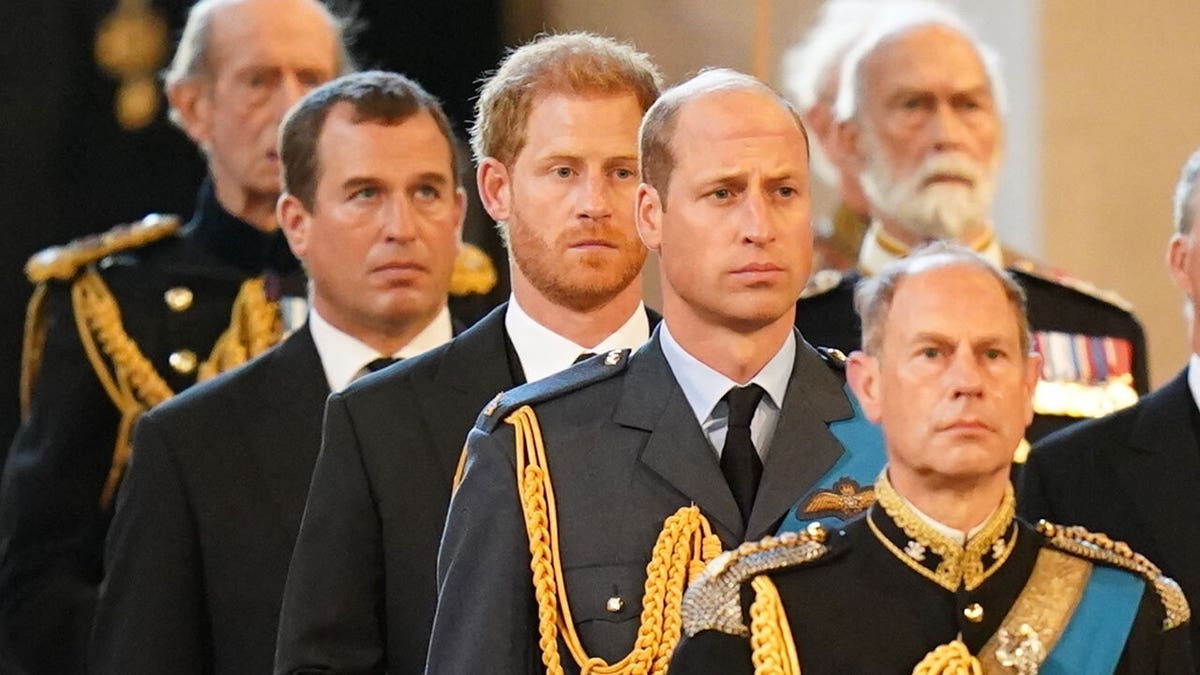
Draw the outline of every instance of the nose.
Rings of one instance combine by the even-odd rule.
[[[939,151],[947,151],[959,149],[963,146],[968,134],[967,124],[954,106],[948,103],[940,103],[936,108],[930,118],[930,134],[934,148]]]
[[[612,200],[609,186],[604,172],[596,171],[590,171],[585,178],[580,189],[578,207],[578,211],[581,216],[593,219],[603,219],[612,216]]]
[[[958,348],[955,353],[947,374],[952,393],[955,398],[966,397],[980,397],[983,392],[983,381],[982,365],[978,360],[975,353],[970,348]]]
[[[742,235],[745,241],[759,245],[767,243],[774,238],[774,228],[772,222],[772,215],[767,196],[760,189],[748,189],[745,202],[744,217],[742,221]]]
[[[411,206],[406,198],[399,197],[391,201],[391,206],[383,211],[381,215],[382,221],[382,231],[387,240],[401,243],[411,241],[416,238],[417,232],[416,220],[413,216]]]
[[[295,73],[284,73],[280,80],[279,88],[277,94],[277,99],[280,103],[282,108],[281,114],[289,109],[302,98],[312,87],[302,82]]]

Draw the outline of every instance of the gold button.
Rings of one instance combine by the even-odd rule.
[[[190,374],[195,371],[198,363],[197,355],[193,351],[184,349],[172,353],[169,357],[169,363],[174,370],[181,374]]]
[[[963,614],[966,619],[974,623],[978,623],[983,620],[984,611],[981,605],[977,603],[972,603],[963,609]]]
[[[173,311],[178,312],[183,312],[190,308],[194,299],[194,295],[192,291],[185,287],[173,287],[164,292],[164,299],[169,308]]]
[[[616,613],[621,611],[623,607],[623,600],[618,596],[609,597],[606,603],[606,610],[611,613]]]

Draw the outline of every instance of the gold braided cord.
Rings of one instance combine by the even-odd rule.
[[[138,347],[124,330],[118,306],[110,291],[94,267],[89,267],[72,285],[73,310],[81,343],[99,381],[121,415],[110,470],[101,494],[101,504],[106,507],[111,501],[130,454],[129,441],[133,424],[144,411],[170,398],[173,393]]]
[[[670,656],[680,637],[682,624],[680,610],[684,588],[702,570],[707,559],[719,553],[720,545],[708,522],[695,506],[683,507],[667,518],[653,548],[645,582],[639,626],[633,649],[618,662],[611,664],[587,654],[577,633],[571,614],[560,554],[556,503],[540,426],[532,408],[524,405],[504,420],[515,428],[516,474],[531,556],[531,569],[538,616],[539,646],[548,675],[561,675],[563,671],[558,641],[560,637],[584,675],[666,675]]]
[[[801,675],[798,656],[791,629],[777,589],[768,576],[759,574],[751,582],[756,597],[750,608],[751,630],[750,642],[755,675]]]
[[[20,379],[20,408],[23,421],[29,414],[32,400],[33,383],[40,367],[45,340],[45,318],[43,312],[47,287],[45,283],[39,283],[35,288],[27,307],[22,346],[22,359]]]
[[[983,675],[983,669],[981,663],[969,651],[965,644],[957,639],[947,644],[940,645],[926,655],[916,666],[912,671],[913,675]]]
[[[199,366],[197,373],[197,381],[204,381],[244,363],[265,351],[283,339],[283,322],[277,302],[270,300],[266,292],[265,281],[261,276],[244,281],[234,301],[229,326],[216,341],[208,359]]]

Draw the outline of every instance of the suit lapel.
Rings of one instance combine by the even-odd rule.
[[[272,497],[286,534],[293,539],[297,534],[311,475],[320,446],[324,403],[330,392],[324,371],[307,323],[263,358],[262,373],[252,397],[232,415],[244,410],[263,411],[261,415],[254,414],[243,422],[249,442],[247,449],[265,483],[265,492]]]
[[[1200,453],[1191,420],[1193,401],[1185,370],[1171,382],[1141,400],[1139,413],[1129,435],[1129,451],[1110,458],[1120,479],[1120,488],[1128,490],[1143,525],[1151,531],[1162,565],[1176,574],[1182,574],[1200,554],[1200,543],[1179,528],[1181,523],[1189,524],[1200,523]]]
[[[843,453],[842,446],[828,429],[829,422],[850,418],[854,411],[844,392],[840,380],[809,345],[797,335],[796,356],[780,416],[764,465],[764,470],[747,531],[749,541],[774,533],[775,526],[791,507],[836,463]]]
[[[415,387],[416,399],[447,482],[453,479],[466,436],[480,410],[498,393],[514,386],[508,362],[504,334],[505,304],[496,308],[469,330],[450,343],[441,358],[433,377]]]
[[[650,341],[635,353],[630,362],[614,417],[616,424],[645,431],[649,434],[639,459],[642,464],[698,506],[726,542],[741,542],[743,527],[737,505],[726,484],[715,454],[698,423],[662,352],[659,336],[656,331]]]

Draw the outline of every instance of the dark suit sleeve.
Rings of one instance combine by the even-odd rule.
[[[385,666],[384,585],[380,519],[362,458],[361,444],[342,395],[333,395],[327,403],[322,448],[316,464],[300,530],[285,585],[274,669],[279,675],[295,673],[383,673]]]
[[[78,339],[68,284],[52,284],[45,300],[46,334],[40,369],[34,383],[30,411],[13,441],[0,487],[0,664],[20,664],[31,672],[81,673],[102,567],[103,540],[110,512],[100,506],[101,491],[111,463],[119,414],[100,385]]]
[[[1189,636],[1189,626],[1185,624],[1164,632],[1161,627],[1165,613],[1161,600],[1152,587],[1147,585],[1124,648],[1121,659],[1115,672],[1118,675],[1191,675],[1195,673]]]
[[[201,665],[206,661],[211,639],[204,613],[204,591],[198,535],[174,449],[152,413],[138,424],[133,442],[136,452],[120,494],[106,549],[107,573],[99,595],[88,672],[106,674],[201,673]]]
[[[468,438],[466,463],[462,481],[452,499],[438,560],[438,603],[425,675],[459,675],[465,673],[503,673],[510,675],[540,672],[541,656],[537,649],[537,624],[527,537],[517,491],[512,434],[504,425],[492,436],[474,429]],[[572,657],[563,649],[564,662]]]
[[[753,675],[754,670],[751,658],[751,652],[748,640],[717,631],[708,630],[701,632],[690,638],[684,637],[677,646],[671,661],[670,670],[671,675]]]

